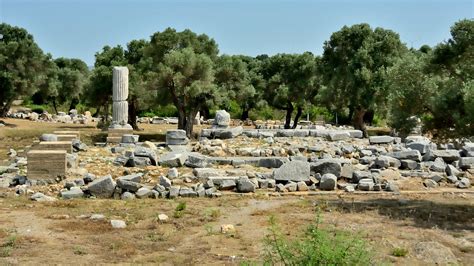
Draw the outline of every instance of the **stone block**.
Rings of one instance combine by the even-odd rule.
[[[69,141],[44,141],[39,143],[33,147],[33,150],[64,150],[68,153],[72,153],[73,152],[72,143]]]
[[[67,152],[64,150],[35,150],[27,152],[27,161],[28,179],[35,180],[53,180],[59,177],[63,178],[66,174],[67,164],[66,156]]]

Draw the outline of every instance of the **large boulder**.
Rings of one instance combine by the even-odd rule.
[[[336,188],[337,182],[337,178],[334,174],[328,173],[322,175],[321,178],[319,185],[320,189],[323,190],[335,190]]]
[[[275,169],[273,172],[274,179],[277,181],[292,181],[296,182],[303,181],[309,181],[310,175],[310,165],[308,162],[298,161],[291,161],[284,164],[279,168]]]
[[[225,128],[229,127],[230,123],[230,114],[224,110],[218,110],[216,113],[214,121],[214,125],[218,127]]]
[[[459,161],[459,167],[464,170],[471,169],[473,169],[474,167],[474,157],[461,157]]]
[[[190,153],[187,158],[185,162],[185,166],[193,168],[203,168],[208,166],[209,164],[209,158],[201,154],[197,153]]]
[[[255,191],[255,187],[254,185],[248,178],[242,177],[237,182],[237,191],[241,193],[248,193],[253,192]]]
[[[457,150],[433,150],[435,151],[431,151],[431,155],[435,158],[441,157],[446,163],[450,163],[459,160],[461,156],[460,157],[460,152]]]
[[[187,158],[187,154],[185,153],[173,152],[169,152],[161,157],[160,156],[159,163],[162,166],[173,167],[179,167],[183,166]]]
[[[108,175],[103,177],[96,179],[87,185],[87,189],[91,195],[93,195],[99,198],[109,198],[113,195],[115,188],[116,185],[111,176],[112,175]]]
[[[150,161],[151,165],[155,165],[156,166],[158,161],[158,157],[155,151],[152,149],[141,146],[136,146],[134,150],[133,155],[136,157],[148,158]]]
[[[310,164],[310,168],[312,173],[318,173],[322,175],[327,174],[325,173],[330,173],[334,175],[339,178],[341,175],[341,164],[339,161],[332,159],[322,159]]]

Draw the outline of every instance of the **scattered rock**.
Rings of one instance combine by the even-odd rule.
[[[127,226],[125,221],[121,220],[111,220],[110,222],[112,227],[116,229],[123,229],[127,227],[125,226]]]
[[[330,173],[326,173],[321,176],[321,179],[319,185],[321,190],[335,190],[336,188],[337,182],[337,178],[334,174]]]

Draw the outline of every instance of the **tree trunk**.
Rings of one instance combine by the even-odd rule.
[[[241,120],[242,120],[244,121],[248,119],[249,117],[249,109],[245,109],[242,111]]]
[[[363,132],[364,137],[368,138],[368,135],[365,123],[363,117],[364,119],[364,116],[367,111],[366,109],[359,107],[355,109],[354,114],[353,124],[355,129],[360,130]]]
[[[96,110],[96,112],[91,116],[95,117],[99,117],[101,109],[101,106],[103,105],[99,105]]]
[[[135,130],[139,130],[137,123],[137,105],[138,105],[136,97],[132,97],[128,103],[128,117],[129,123],[132,127]]]
[[[292,113],[294,109],[294,108],[291,102],[290,101],[286,104],[288,104],[287,107],[286,112],[287,110],[285,123],[284,127],[285,129],[289,129],[291,128],[290,125],[291,121]]]
[[[70,106],[68,111],[73,110],[71,109],[76,109],[76,107],[79,101],[77,98],[73,98],[71,101]]]
[[[200,111],[200,115],[205,119],[207,119],[205,120],[209,119],[210,113],[210,111],[208,107],[207,106],[203,106],[205,107],[202,107]]]
[[[364,118],[364,122],[372,126],[373,125],[373,121],[375,113],[374,110],[369,110],[365,113]]]
[[[193,122],[195,115],[196,117],[197,111],[191,111],[187,113],[189,114],[188,115],[186,119],[186,122],[184,130],[186,131],[186,134],[188,138],[192,138],[193,128],[194,124]]]
[[[0,117],[6,117],[7,114],[11,106],[12,102],[12,100],[7,100],[7,101],[0,109]]]
[[[57,116],[58,113],[56,99],[53,98],[52,103],[53,101],[53,107],[56,114]]]
[[[183,129],[184,131],[186,124],[186,114],[184,110],[180,107],[177,106],[178,112],[178,129]]]
[[[297,109],[297,111],[294,121],[292,128],[295,129],[296,129],[298,122],[302,114],[302,109],[303,111],[302,107],[298,106]]]
[[[349,112],[346,122],[349,123],[352,121],[353,121],[354,109],[355,108],[351,105],[349,105],[348,110],[349,108]],[[344,124],[344,122],[343,120],[341,124]]]

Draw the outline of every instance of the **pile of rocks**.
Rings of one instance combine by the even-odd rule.
[[[64,112],[58,112],[58,114],[50,114],[46,111],[44,111],[40,114],[32,111],[28,109],[22,109],[22,110],[15,112],[7,114],[7,117],[19,119],[26,119],[37,122],[50,122],[63,123],[86,124],[92,122],[98,121],[98,119],[92,117],[90,111],[87,111],[83,114],[78,114],[77,110],[73,109],[69,111],[69,115]]]

